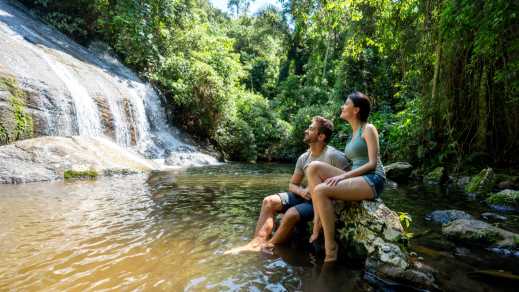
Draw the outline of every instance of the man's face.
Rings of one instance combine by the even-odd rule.
[[[308,144],[317,142],[318,141],[319,133],[318,127],[315,122],[312,122],[309,127],[305,130],[304,135],[304,139],[303,141]]]

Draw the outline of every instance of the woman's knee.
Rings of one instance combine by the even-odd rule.
[[[331,187],[324,183],[320,183],[322,184],[317,185],[314,190],[313,196],[317,199],[327,198],[330,188]]]
[[[320,161],[312,161],[312,163],[311,161],[307,167],[307,172],[309,175],[314,174],[320,173],[319,172],[319,170],[326,164]]]

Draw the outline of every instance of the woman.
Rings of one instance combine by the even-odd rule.
[[[378,132],[374,125],[367,122],[371,107],[370,99],[361,92],[352,92],[347,98],[341,109],[341,118],[349,123],[352,128],[352,136],[345,148],[345,154],[352,162],[352,169],[347,172],[321,162],[312,162],[308,167],[307,173],[308,177],[308,187],[311,194],[314,207],[314,229],[310,241],[315,240],[318,236],[321,224],[323,229],[325,242],[325,262],[335,261],[337,259],[338,249],[335,239],[335,211],[331,200],[355,201],[375,199],[379,197],[384,188],[385,174],[380,157]]]

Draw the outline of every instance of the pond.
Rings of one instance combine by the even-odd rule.
[[[361,268],[342,263],[331,268],[322,266],[322,258],[304,245],[290,245],[276,249],[274,255],[251,253],[236,255],[222,255],[226,250],[244,244],[251,239],[263,196],[286,189],[292,170],[292,165],[266,164],[227,164],[186,170],[120,177],[107,177],[92,181],[51,182],[0,186],[0,249],[2,256],[0,263],[0,290],[60,290],[77,291],[100,290],[146,290],[193,291],[220,290],[273,291],[372,291],[381,287],[379,283],[367,282]],[[501,256],[487,251],[476,251],[450,245],[437,235],[439,228],[423,219],[428,212],[439,209],[464,209],[476,216],[485,209],[479,202],[467,200],[460,192],[411,185],[411,187],[388,187],[383,196],[387,205],[394,210],[409,213],[413,219],[412,231],[417,237],[410,246],[425,262],[440,272],[439,284],[443,289],[480,291],[501,290],[513,290],[515,284],[499,279],[475,277],[471,273],[477,270],[503,270],[518,274],[517,258]],[[502,227],[517,231],[519,218],[512,214]]]

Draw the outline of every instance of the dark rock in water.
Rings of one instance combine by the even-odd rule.
[[[411,164],[410,164],[406,162],[395,162],[383,167],[385,171],[387,178],[388,178],[396,182],[402,183],[407,181],[413,169]]]
[[[487,203],[492,206],[501,206],[508,209],[509,210],[513,211],[514,210],[519,210],[519,191],[512,190],[508,189],[501,191],[497,193],[491,194],[486,200]]]
[[[469,184],[465,188],[466,193],[473,193],[479,196],[484,196],[491,191],[495,184],[495,174],[492,168],[487,168],[482,170],[479,174],[471,178]]]
[[[490,247],[494,247],[515,249],[519,238],[519,235],[503,229],[494,226],[488,223],[479,220],[471,219],[458,219],[442,227],[442,233],[449,238],[467,245],[471,246]]]
[[[496,185],[495,187],[499,189],[511,189],[518,190],[519,188],[519,176],[515,176],[502,174],[496,174]]]
[[[437,167],[432,171],[425,175],[423,179],[424,183],[433,184],[442,184],[446,182],[448,178],[446,171],[444,167]]]
[[[466,185],[469,183],[471,178],[468,176],[459,176],[457,177],[453,177],[449,179],[455,184],[455,185],[461,189],[465,189]]]
[[[365,260],[367,270],[381,278],[390,279],[402,283],[408,283],[415,287],[428,287],[432,289],[435,287],[434,278],[429,272],[417,270],[410,262],[407,250],[401,245],[401,241],[405,236],[398,214],[390,209],[380,200],[373,201],[351,202],[337,202],[335,208],[338,221],[336,227],[337,240],[340,247],[341,261],[345,255],[349,260]]]
[[[488,221],[494,221],[492,222],[499,221],[506,221],[507,219],[507,217],[493,213],[489,212],[484,212],[486,213],[482,213],[481,216],[482,218]]]
[[[430,213],[431,214],[426,215],[425,219],[437,223],[446,224],[459,219],[473,219],[473,216],[463,211],[459,210],[438,210]]]

